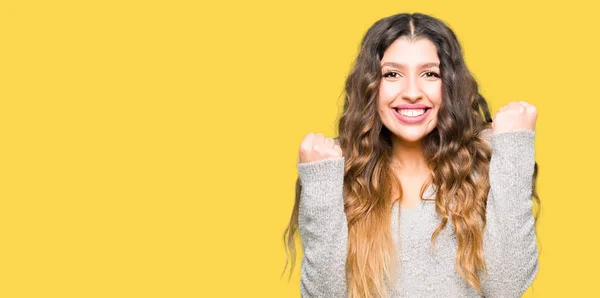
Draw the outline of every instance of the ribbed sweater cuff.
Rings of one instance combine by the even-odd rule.
[[[339,157],[337,158],[332,158],[314,162],[302,163],[297,164],[300,178],[303,184],[316,182],[325,183],[338,183],[341,178],[343,182],[344,166],[344,157]]]
[[[528,161],[534,158],[534,144],[536,132],[532,130],[518,130],[516,131],[505,132],[494,134],[492,136],[492,148],[494,153],[510,160],[523,160]],[[518,157],[518,155],[526,155],[524,156]]]

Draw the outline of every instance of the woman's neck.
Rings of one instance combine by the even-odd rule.
[[[424,156],[421,141],[417,142],[408,142],[395,138],[393,142],[393,163],[398,169],[399,173],[406,174],[414,174],[428,172],[429,166]]]

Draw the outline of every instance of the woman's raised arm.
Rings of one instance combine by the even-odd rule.
[[[331,154],[328,158],[322,160],[323,156],[315,158],[315,152],[309,153],[309,145],[305,144],[304,158],[301,148],[301,154],[298,167],[301,189],[299,208],[298,228],[300,233],[304,255],[302,259],[300,287],[302,297],[346,297],[345,270],[348,242],[348,229],[347,220],[344,210],[343,192],[344,162],[339,146],[332,152],[322,154],[322,155]],[[320,143],[317,137],[317,150],[326,143]],[[327,142],[331,148],[338,145]]]
[[[497,130],[491,137],[491,144],[492,152],[489,171],[490,189],[487,202],[483,249],[488,273],[482,277],[482,291],[485,297],[520,297],[532,283],[538,271],[538,249],[536,243],[535,221],[532,213],[533,203],[532,197],[535,160],[534,140],[536,133],[533,129],[537,112],[529,106],[524,110],[511,102],[511,106],[500,111],[507,118],[495,123]],[[527,124],[518,127],[507,127],[503,125],[514,125],[520,121]]]

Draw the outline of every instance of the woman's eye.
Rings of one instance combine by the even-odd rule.
[[[382,76],[385,77],[387,77],[385,78],[390,77],[396,78],[398,77],[393,75],[400,75],[397,72],[391,71],[386,73]]]
[[[433,77],[440,78],[440,75],[435,72],[431,71],[427,72],[426,71],[425,75],[430,78]]]

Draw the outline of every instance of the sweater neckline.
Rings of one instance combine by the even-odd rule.
[[[398,203],[400,209],[404,212],[415,212],[419,210],[423,209],[424,204],[430,201],[427,201],[423,200],[423,198],[427,199],[428,199],[434,195],[435,195],[437,187],[432,182],[427,189],[425,191],[422,199],[418,201],[416,204],[411,207],[406,208],[401,206],[400,202],[396,202]]]

